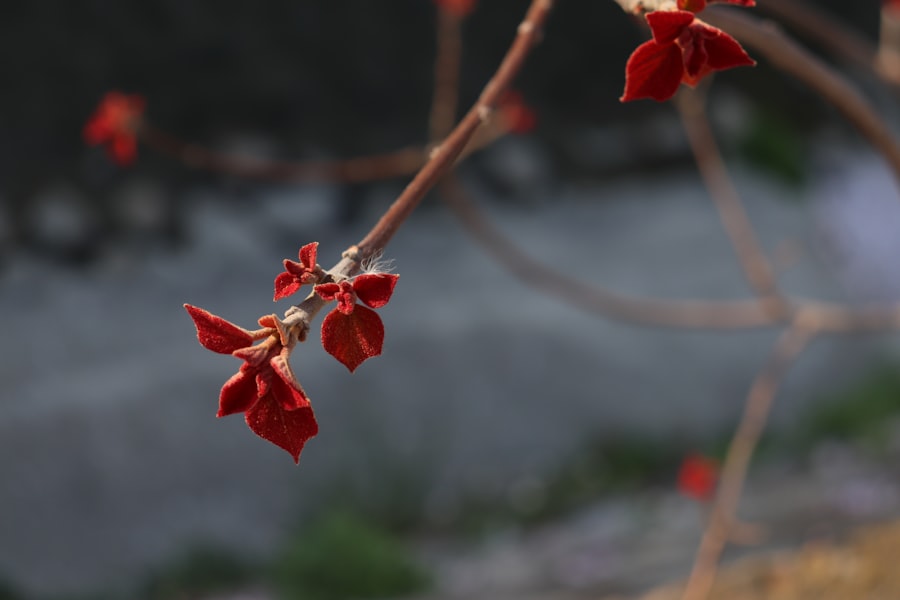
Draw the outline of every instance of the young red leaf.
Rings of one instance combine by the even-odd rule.
[[[322,325],[322,343],[326,351],[342,363],[352,372],[363,362],[367,359],[381,354],[384,337],[384,327],[379,315],[365,306],[357,305],[351,314],[346,314],[337,309],[331,311],[325,318]]]
[[[289,349],[283,348],[279,354],[270,359],[270,365],[277,377],[273,379],[272,391],[280,401],[286,410],[291,410],[305,406],[309,404],[309,400],[305,392],[295,377],[289,363]]]
[[[287,259],[283,262],[285,270],[275,278],[275,288],[273,301],[277,301],[293,294],[304,284],[311,284],[320,280],[321,270],[317,264],[317,250],[318,242],[312,242],[301,247],[298,253],[299,262],[292,261]]]
[[[219,400],[219,407],[216,417],[222,417],[246,411],[257,401],[257,386],[255,376],[242,369],[234,375],[224,384],[221,390]]]
[[[678,490],[684,495],[699,501],[707,501],[711,499],[714,493],[718,478],[718,462],[701,455],[693,454],[684,459],[678,473]]]
[[[675,42],[695,20],[695,16],[691,12],[683,11],[655,11],[648,14],[645,17],[653,35],[653,40],[660,44],[670,44]]]
[[[139,125],[145,106],[145,101],[140,95],[128,95],[113,91],[106,94],[83,128],[83,138],[88,145],[104,144],[108,155],[119,165],[126,166],[135,160],[137,148],[136,130]]]
[[[196,328],[199,342],[204,347],[217,353],[230,354],[237,350],[251,345],[254,340],[249,332],[201,308],[186,304],[185,308],[191,317]]]
[[[261,398],[253,407],[246,411],[245,418],[247,424],[254,433],[288,452],[298,464],[300,455],[307,441],[318,434],[318,426],[312,408],[308,405],[287,411],[272,393]],[[273,381],[281,379],[276,376]]]
[[[751,66],[756,63],[748,56],[739,43],[726,33],[695,18],[692,12],[659,10],[647,14],[646,18],[653,35],[653,39],[639,46],[631,56],[626,66],[626,86],[621,102],[642,98],[651,98],[662,102],[672,97],[682,82],[693,86],[703,77],[711,72],[739,66]]]
[[[752,66],[756,63],[736,40],[723,31],[702,23],[705,32],[704,43],[708,57],[709,67],[713,70],[721,70],[741,66]]]
[[[279,274],[276,278],[274,284],[274,292],[273,301],[277,301],[287,297],[297,292],[301,288],[301,283],[289,272],[286,271]]]
[[[391,297],[399,275],[387,273],[374,273],[372,274],[362,274],[353,279],[352,288],[359,300],[371,308],[379,308],[387,304]]]
[[[624,102],[644,98],[652,98],[660,102],[671,98],[677,90],[683,77],[684,69],[681,51],[676,44],[661,45],[654,40],[650,40],[637,48],[630,57],[626,65],[626,82],[624,92],[619,101]]]
[[[352,313],[354,309],[357,296],[354,290],[354,284],[347,280],[338,283],[327,283],[314,286],[315,292],[323,299],[327,301],[337,300],[337,310],[348,315]]]

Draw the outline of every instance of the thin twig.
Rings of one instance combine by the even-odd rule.
[[[428,161],[373,227],[358,244],[347,249],[338,263],[328,271],[328,277],[334,279],[349,277],[359,271],[363,262],[382,251],[393,236],[426,195],[443,176],[447,174],[472,140],[481,125],[488,120],[500,97],[508,88],[523,66],[530,52],[539,40],[544,25],[553,7],[554,0],[533,0],[524,19],[520,24],[515,38],[493,77],[487,83],[477,101],[441,145],[433,149]],[[301,303],[290,308],[285,315],[285,326],[289,329],[307,329],[312,319],[324,305],[324,301],[316,293],[311,293]]]
[[[158,152],[176,159],[191,168],[197,168],[250,179],[292,182],[321,181],[355,183],[371,182],[412,175],[427,162],[429,149],[422,146],[404,148],[391,152],[346,159],[297,161],[273,160],[220,153],[197,144],[187,142],[146,122],[142,122],[137,130],[140,140]],[[498,119],[478,131],[461,155],[459,160],[492,143],[507,133],[507,124]]]
[[[434,70],[434,84],[429,123],[429,139],[434,142],[444,137],[452,130],[456,117],[462,49],[462,20],[457,14],[439,7],[437,11],[436,44],[436,54]]]
[[[778,68],[792,75],[812,88],[839,110],[884,157],[893,169],[896,177],[900,180],[900,149],[891,134],[888,125],[884,122],[866,99],[850,82],[821,60],[792,40],[773,22],[760,20],[735,11],[726,9],[710,8],[702,15],[705,21],[728,32],[760,54],[764,55]]]
[[[767,422],[769,413],[782,380],[790,366],[817,333],[814,327],[798,318],[779,338],[765,365],[755,379],[748,394],[740,422],[730,444],[722,470],[721,480],[710,518],[702,538],[691,573],[682,596],[682,600],[704,600],[708,597],[714,582],[719,559],[728,539],[728,527],[734,520],[751,458]]]
[[[838,58],[850,61],[858,66],[879,74],[876,64],[876,50],[875,45],[861,35],[847,27],[844,23],[831,16],[823,9],[804,0],[756,0],[759,8],[777,18],[797,31],[831,49]],[[871,7],[876,10],[874,2]]]
[[[524,284],[586,312],[639,325],[692,329],[735,330],[774,327],[789,321],[766,301],[756,299],[715,301],[694,299],[657,299],[619,293],[560,273],[557,266],[544,264],[534,259],[498,229],[472,201],[457,179],[449,176],[441,185],[442,196],[471,236],[499,263]],[[801,297],[788,296],[786,300],[793,308],[794,319],[810,324],[823,333],[851,333],[874,332],[900,329],[900,304],[848,307]]]
[[[357,245],[356,252],[360,258],[364,259],[383,249],[405,220],[419,204],[429,190],[446,174],[481,124],[488,120],[502,94],[507,90],[522,67],[527,56],[538,41],[545,22],[553,5],[553,0],[533,0],[524,20],[520,23],[517,35],[495,74],[485,87],[477,101],[453,131],[433,153],[431,159],[416,176],[374,227]]]
[[[447,177],[440,187],[442,197],[463,224],[466,230],[482,247],[511,273],[526,285],[559,299],[572,306],[593,314],[647,326],[706,329],[742,329],[772,326],[779,322],[770,316],[774,313],[756,299],[735,301],[661,300],[622,294],[589,284],[561,273],[557,267],[534,260],[491,224],[469,198],[456,177]]]
[[[759,242],[745,210],[739,194],[730,177],[705,113],[705,98],[700,90],[685,88],[676,97],[676,102],[696,163],[709,193],[715,205],[722,223],[728,235],[747,280],[758,296],[766,301],[767,306],[776,307],[781,316],[787,315],[790,308],[780,293],[774,271]]]

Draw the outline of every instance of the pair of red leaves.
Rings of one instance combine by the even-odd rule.
[[[135,159],[137,152],[136,130],[142,117],[146,104],[144,98],[138,95],[127,95],[120,92],[112,91],[105,94],[97,108],[86,124],[83,130],[84,140],[90,145],[104,145],[107,153],[113,161],[122,166],[130,165]]]
[[[249,331],[197,307],[184,305],[196,327],[199,342],[206,348],[218,353],[230,354],[244,361],[238,372],[227,381],[220,392],[218,417],[244,412],[247,424],[254,433],[287,451],[297,463],[307,441],[318,433],[318,426],[308,397],[294,375],[289,363],[290,352],[299,340],[274,314],[258,319],[262,329]],[[325,301],[337,301],[337,306],[325,317],[322,327],[322,346],[352,372],[365,360],[382,352],[384,328],[380,317],[371,309],[383,306],[389,301],[399,275],[384,273],[364,273],[348,280],[318,284],[327,275],[316,262],[317,243],[310,243],[299,250],[299,262],[284,260],[285,270],[275,280],[275,301],[291,295],[303,285],[312,284],[315,292]]]
[[[733,37],[721,30],[711,26],[696,18],[695,14],[706,8],[707,0],[678,0],[678,10],[659,10],[648,13],[646,19],[652,34],[652,39],[638,47],[629,58],[626,67],[626,82],[624,92],[620,100],[624,102],[644,98],[652,98],[658,101],[668,100],[674,95],[681,83],[693,86],[709,73],[740,66],[752,66],[756,64]],[[711,0],[709,1],[750,7],[755,5],[754,0]]]
[[[381,319],[372,309],[382,307],[389,301],[399,276],[388,273],[363,273],[351,279],[338,282],[316,283],[324,277],[324,273],[316,263],[318,243],[311,243],[302,247],[299,252],[299,262],[284,260],[285,271],[276,277],[274,300],[280,300],[297,292],[303,284],[313,284],[315,293],[327,301],[337,301],[337,307],[326,316],[322,325],[322,343],[327,352],[336,358],[352,372],[366,359],[380,354],[383,346],[384,328]]]

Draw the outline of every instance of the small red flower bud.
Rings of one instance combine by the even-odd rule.
[[[86,143],[90,145],[104,144],[108,155],[120,166],[127,166],[135,161],[137,150],[136,132],[145,108],[145,99],[138,95],[127,95],[114,91],[105,95],[83,129],[83,136]]]
[[[679,492],[686,496],[702,502],[709,501],[714,493],[718,478],[718,462],[698,454],[691,454],[684,459],[678,473],[678,480],[677,485]]]

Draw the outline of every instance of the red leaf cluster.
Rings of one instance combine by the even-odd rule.
[[[714,460],[698,454],[691,454],[684,459],[679,470],[677,480],[677,487],[680,493],[686,496],[702,502],[709,501],[714,494],[718,479],[719,464]]]
[[[434,0],[439,9],[447,12],[459,18],[465,18],[473,12],[477,3],[477,0]]]
[[[315,286],[316,293],[326,301],[337,301],[337,307],[326,316],[322,325],[322,343],[326,351],[337,359],[352,372],[367,359],[381,354],[384,340],[384,328],[380,317],[371,309],[383,307],[390,299],[399,276],[395,274],[383,273],[364,273],[352,279],[334,283],[319,284]],[[365,306],[358,304],[356,300],[362,302]]]
[[[137,141],[135,132],[145,109],[145,99],[138,95],[128,95],[112,90],[105,95],[83,129],[83,138],[88,145],[104,144],[108,154],[113,161],[122,166],[130,165],[135,160],[137,152]]]
[[[674,95],[682,82],[693,87],[702,78],[712,72],[740,66],[752,66],[756,64],[732,36],[696,18],[695,14],[707,7],[707,0],[678,0],[678,10],[659,10],[648,13],[645,17],[652,33],[652,39],[639,46],[629,58],[626,67],[626,82],[624,92],[620,100],[624,102],[644,98],[652,98],[658,101],[668,100]],[[755,6],[754,0],[718,0],[723,3],[745,6]]]
[[[305,443],[318,433],[318,426],[308,398],[290,368],[289,355],[295,342],[275,315],[264,316],[258,321],[262,329],[249,331],[197,307],[184,305],[194,322],[201,345],[217,353],[230,354],[244,361],[238,372],[225,383],[220,393],[218,417],[244,412],[247,424],[254,433],[287,451],[298,462]]]
[[[288,259],[283,260],[285,271],[277,276],[274,283],[275,288],[273,301],[277,301],[296,293],[303,284],[314,284],[322,279],[324,272],[317,263],[317,252],[318,242],[313,242],[302,247],[298,252],[299,262],[292,261]]]

